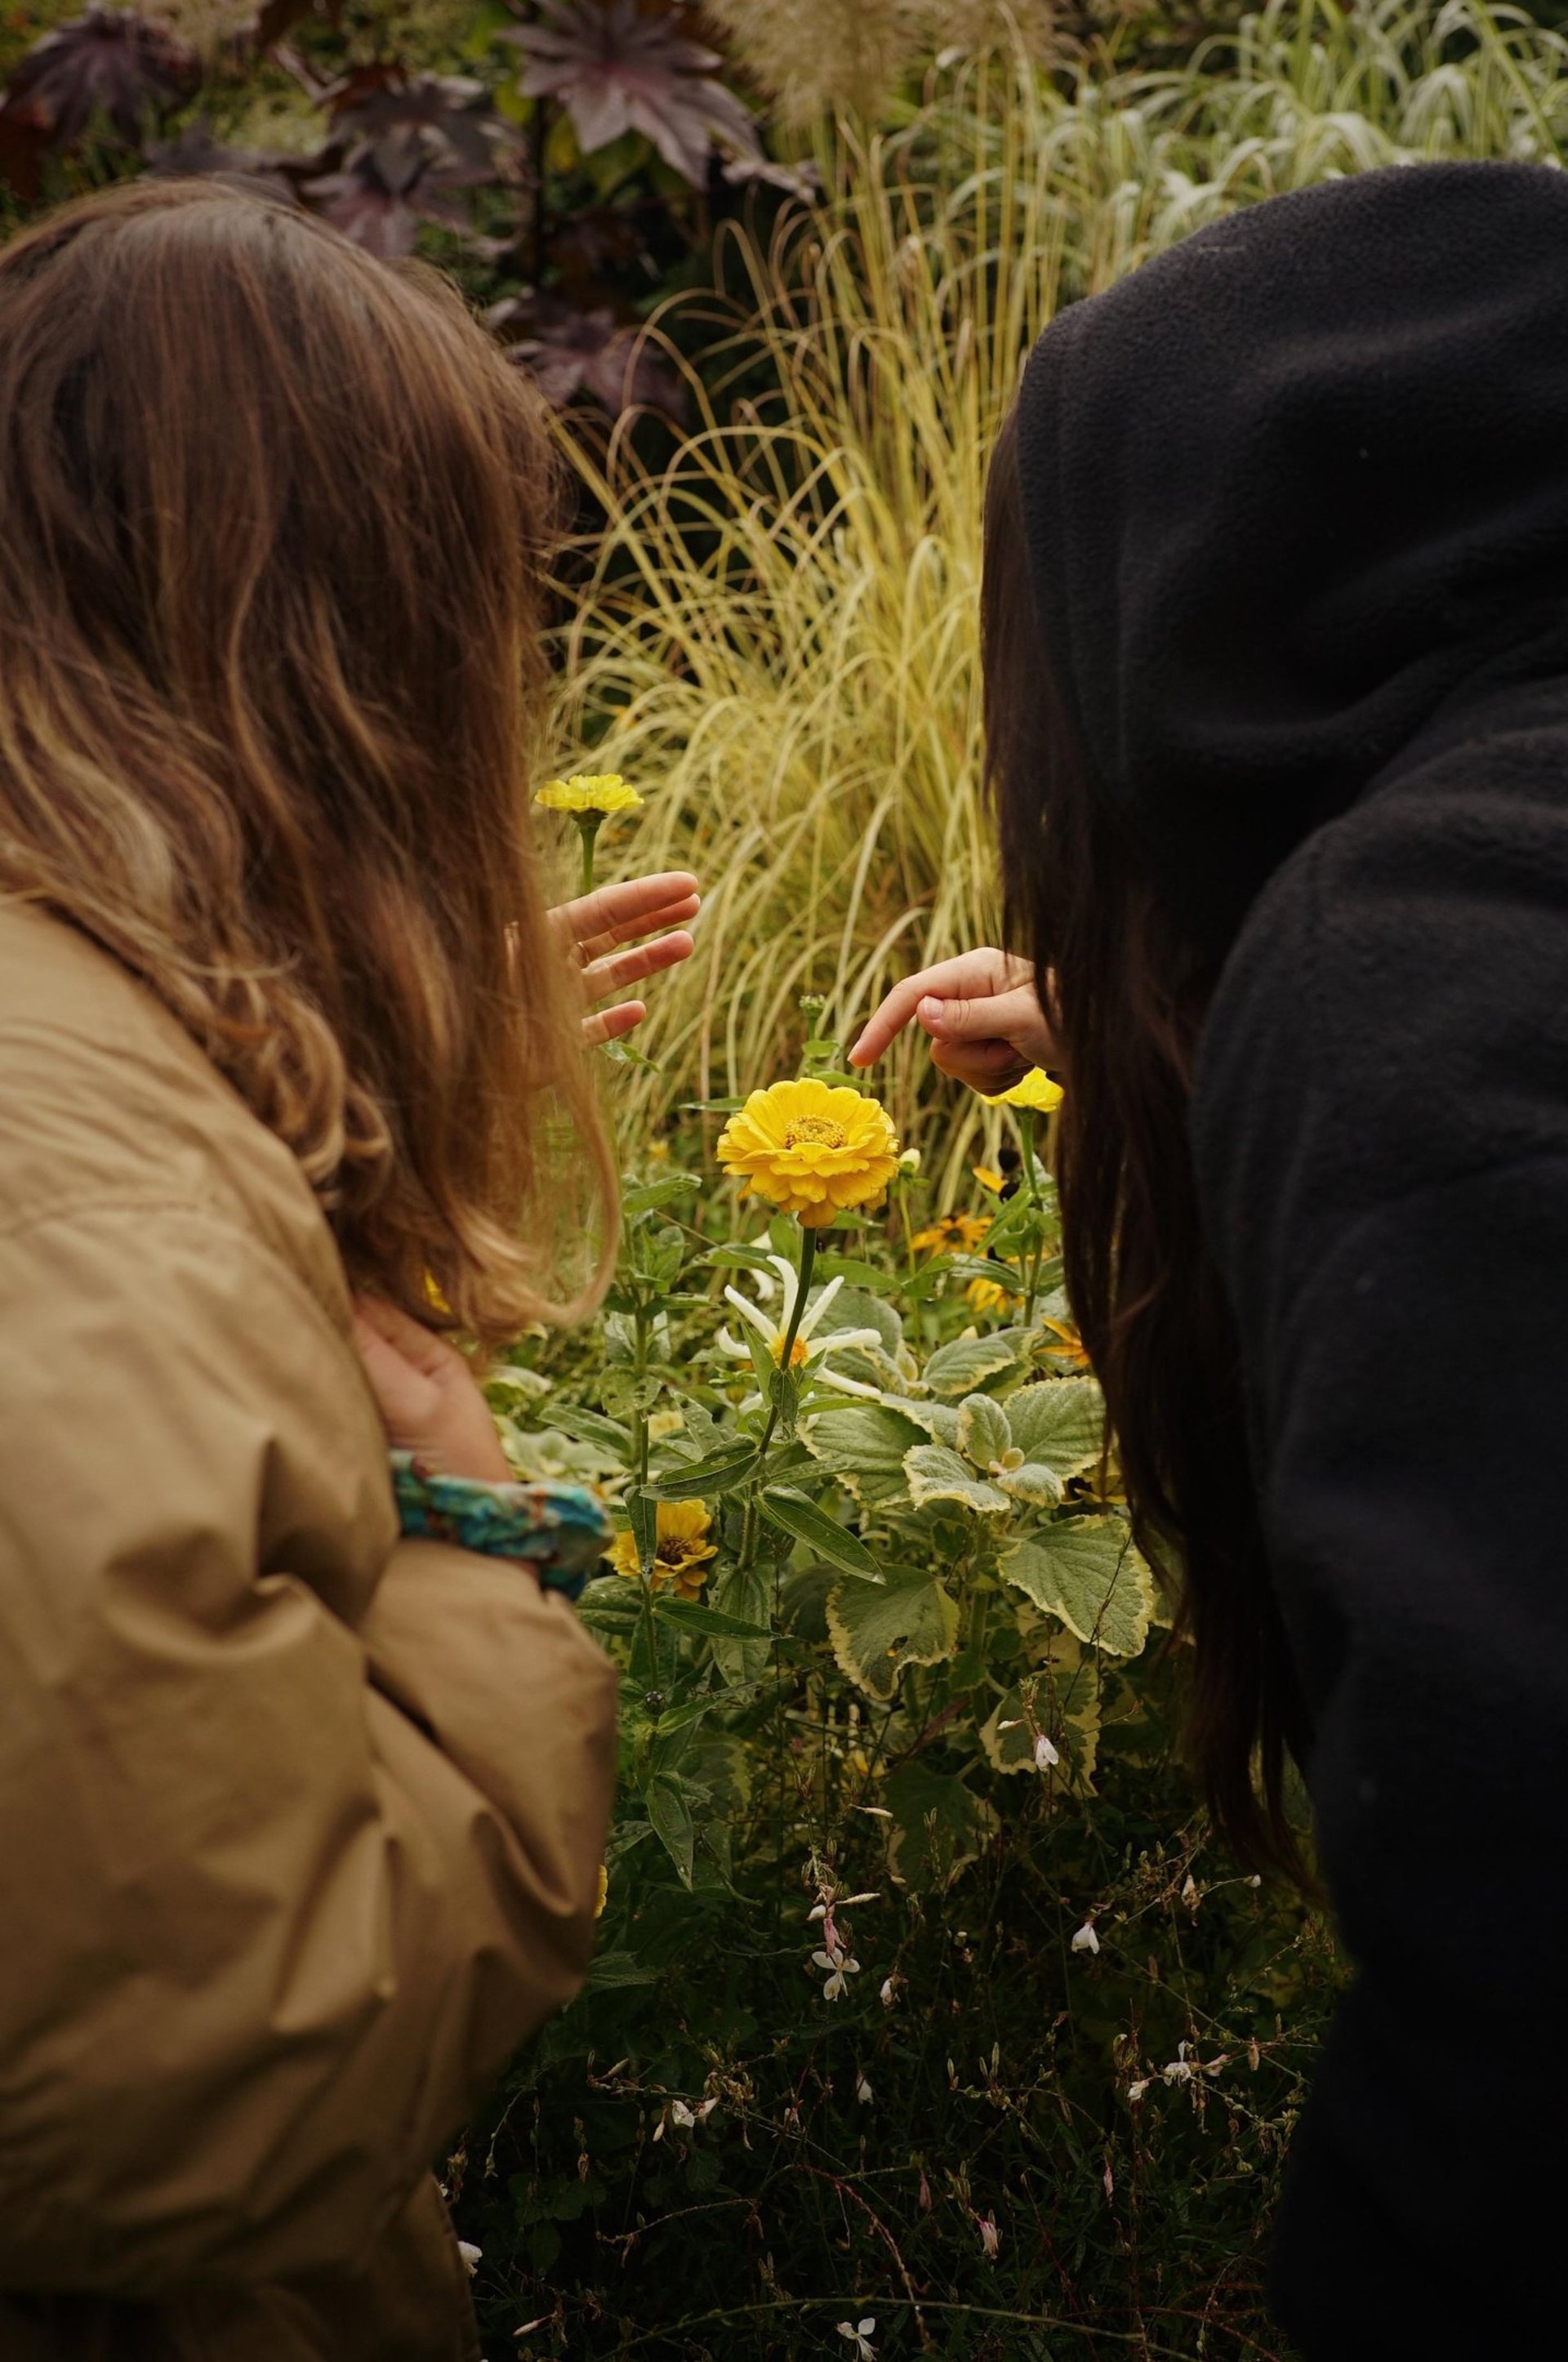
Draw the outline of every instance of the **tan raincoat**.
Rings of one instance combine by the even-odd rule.
[[[478,2352],[464,2270],[428,2167],[489,2076],[583,1978],[612,1776],[613,1673],[565,1603],[517,1566],[398,1538],[380,1422],[351,1343],[345,1279],[328,1231],[297,1166],[149,994],[79,933],[38,911],[0,902],[0,2362],[472,2362]]]

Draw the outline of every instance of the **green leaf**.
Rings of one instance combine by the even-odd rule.
[[[601,1952],[593,1959],[588,1980],[588,1989],[591,1991],[650,1985],[657,1982],[659,1972],[638,1962],[631,1953],[624,1950]]]
[[[632,1441],[629,1429],[619,1422],[585,1407],[551,1403],[549,1425],[580,1441],[597,1444],[613,1452],[624,1463],[630,1460]]]
[[[623,1218],[630,1220],[658,1209],[701,1187],[701,1176],[684,1172],[664,1175],[652,1182],[629,1189],[622,1198]]]
[[[905,1455],[904,1468],[911,1501],[920,1508],[943,1501],[953,1501],[976,1513],[988,1515],[1005,1514],[1010,1507],[1006,1494],[978,1475],[973,1467],[955,1451],[939,1445],[917,1445]]]
[[[1062,1481],[1054,1470],[1039,1462],[1027,1462],[999,1476],[997,1481],[1011,1498],[1032,1506],[1051,1508],[1061,1504],[1064,1489]]]
[[[1007,1416],[999,1404],[984,1395],[966,1395],[959,1405],[957,1451],[982,1471],[1007,1452],[1012,1442]]]
[[[904,1455],[923,1440],[921,1427],[893,1409],[870,1403],[856,1403],[849,1407],[832,1409],[801,1423],[801,1437],[811,1455],[823,1468],[850,1483],[860,1477],[884,1475],[902,1479]]]
[[[862,1261],[837,1255],[819,1256],[815,1267],[817,1276],[825,1283],[840,1277],[848,1285],[872,1290],[885,1290],[898,1286],[897,1276]],[[834,1326],[853,1325],[839,1317],[837,1301],[833,1308]]]
[[[900,1569],[877,1586],[852,1578],[837,1584],[827,1604],[827,1623],[835,1660],[845,1675],[884,1704],[894,1699],[903,1668],[909,1664],[933,1664],[952,1656],[956,1647],[959,1619],[958,1606],[938,1580],[923,1572]]]
[[[1105,1418],[1103,1398],[1098,1384],[1090,1377],[1063,1377],[1025,1385],[1007,1399],[1006,1417],[1012,1444],[1022,1451],[1026,1461],[1042,1462],[1064,1481],[1098,1463],[1103,1448]]]
[[[651,1490],[632,1484],[626,1488],[624,1502],[640,1566],[648,1567],[657,1552],[657,1498]]]
[[[689,1602],[666,1595],[656,1595],[652,1608],[657,1618],[697,1636],[750,1639],[770,1639],[773,1636],[769,1626],[747,1621],[696,1602]]]
[[[923,1374],[926,1385],[939,1396],[956,1397],[975,1392],[988,1379],[995,1378],[1017,1366],[1018,1357],[1013,1341],[1009,1331],[997,1331],[990,1335],[956,1341],[937,1350],[927,1363]]]
[[[695,1839],[695,1827],[691,1809],[682,1784],[672,1775],[661,1774],[650,1782],[646,1797],[648,1818],[674,1864],[684,1886],[690,1887]]]
[[[924,1430],[930,1439],[954,1451],[958,1449],[959,1414],[956,1407],[899,1397],[884,1398],[888,1406]]]
[[[1125,1522],[1115,1516],[1059,1519],[1021,1540],[1001,1556],[1001,1573],[1038,1607],[1058,1617],[1079,1640],[1116,1656],[1136,1656],[1146,1641],[1154,1594],[1149,1570],[1131,1540]]]
[[[967,1863],[977,1859],[999,1825],[995,1810],[969,1789],[960,1776],[938,1772],[917,1759],[901,1765],[884,1783],[882,1794],[894,1823],[889,1844],[889,1867],[895,1879],[917,1890],[944,1890]]]
[[[731,1621],[766,1632],[772,1604],[772,1582],[767,1572],[757,1567],[725,1567],[709,1587],[709,1612],[723,1614]],[[710,1641],[712,1657],[725,1683],[735,1685],[754,1685],[767,1674],[772,1650],[772,1639],[712,1634]]]
[[[668,1502],[687,1501],[709,1494],[719,1495],[735,1488],[752,1473],[756,1462],[756,1449],[753,1443],[733,1445],[704,1459],[671,1467],[657,1475],[650,1488],[657,1500]]]
[[[712,1249],[698,1259],[701,1265],[720,1270],[759,1270],[774,1275],[774,1267],[770,1255],[763,1249],[739,1245],[726,1245]]]
[[[883,1580],[878,1562],[867,1547],[809,1497],[792,1486],[772,1486],[761,1493],[759,1506],[771,1525],[808,1545],[819,1557],[877,1585]]]

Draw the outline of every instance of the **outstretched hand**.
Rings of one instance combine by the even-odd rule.
[[[1059,1064],[1059,1052],[1039,999],[1032,963],[992,947],[983,947],[954,956],[901,981],[883,999],[848,1054],[855,1066],[871,1065],[911,1019],[918,1021],[931,1041],[933,1060],[939,1069],[979,1092],[994,1096],[1010,1087],[1033,1067]]]
[[[562,943],[579,960],[587,999],[596,1003],[683,961],[693,952],[693,939],[683,922],[693,919],[701,907],[696,877],[688,872],[670,872],[604,886],[553,910],[548,915]],[[605,1043],[628,1033],[646,1014],[646,1002],[635,998],[583,1020],[583,1037],[590,1045]]]

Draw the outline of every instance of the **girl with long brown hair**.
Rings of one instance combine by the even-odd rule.
[[[479,2087],[585,1972],[610,1792],[615,1681],[562,1596],[602,1538],[587,1496],[514,1486],[469,1364],[441,1330],[491,1343],[594,1302],[613,1245],[615,1181],[580,1044],[635,1023],[642,1004],[583,1010],[687,953],[695,881],[672,873],[547,913],[528,824],[529,767],[544,692],[539,599],[553,497],[547,432],[527,387],[433,274],[380,265],[306,215],[238,189],[148,182],[50,216],[0,253],[0,2354],[25,2362],[458,2362],[478,2353],[465,2273],[428,2167]]]
[[[1045,331],[991,469],[987,522],[984,670],[990,766],[1017,954],[977,950],[900,984],[851,1054],[864,1065],[914,1021],[946,1072],[993,1093],[1039,1064],[1065,1077],[1058,1164],[1069,1293],[1096,1370],[1139,1536],[1179,1586],[1192,1756],[1220,1829],[1260,1869],[1299,1868],[1282,1790],[1288,1755],[1306,1772],[1320,1863],[1356,1969],[1294,2147],[1273,2274],[1275,2310],[1310,2362],[1439,2362],[1545,2351],[1556,2311],[1557,2124],[1568,2091],[1558,2029],[1568,1916],[1558,1863],[1568,1754],[1568,181],[1537,166],[1401,168],[1276,199],[1202,231]]]

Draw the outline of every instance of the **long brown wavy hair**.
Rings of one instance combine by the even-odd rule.
[[[1191,1640],[1187,1744],[1216,1821],[1242,1860],[1300,1877],[1301,1860],[1282,1797],[1286,1757],[1303,1755],[1308,1722],[1264,1565],[1233,1323],[1201,1230],[1187,1129],[1193,1056],[1217,975],[1165,908],[1094,780],[1056,693],[1031,589],[1014,433],[1010,422],[999,442],[988,484],[983,606],[984,674],[988,777],[1000,826],[1010,917],[1043,977],[1069,1086],[1058,1122],[1057,1164],[1068,1297],[1107,1403],[1109,1423],[1139,1540],[1176,1594],[1176,1639]]]
[[[581,1053],[569,972],[547,929],[527,810],[531,748],[547,698],[539,590],[554,503],[550,447],[535,397],[437,275],[375,261],[319,223],[269,198],[209,182],[138,183],[66,206],[0,250],[0,891],[50,907],[105,946],[164,1001],[265,1123],[293,1150],[329,1216],[352,1279],[434,1320],[432,1281],[455,1323],[492,1342],[534,1319],[580,1310],[600,1286],[614,1218],[614,1176]]]

